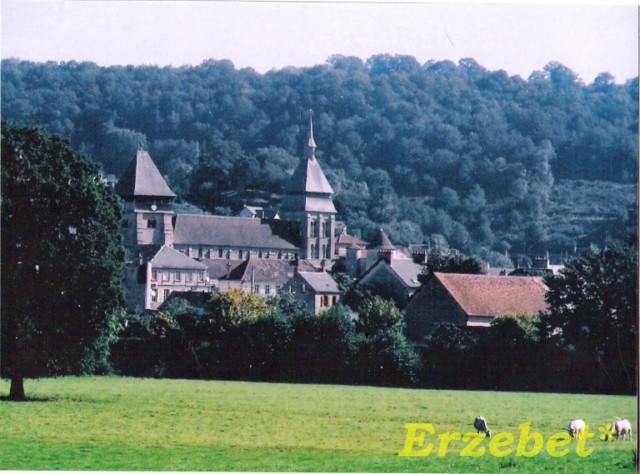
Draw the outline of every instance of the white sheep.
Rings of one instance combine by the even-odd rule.
[[[585,428],[585,423],[582,419],[577,419],[569,422],[567,429],[568,432],[571,437],[580,438]]]
[[[632,438],[632,431],[630,422],[626,419],[621,420],[621,419],[616,417],[615,421],[612,424],[612,433],[615,438],[624,440],[627,434],[630,441]]]
[[[475,429],[476,429],[478,433],[485,433],[486,437],[491,437],[491,430],[488,428],[486,420],[483,416],[479,416],[475,418],[473,425]]]

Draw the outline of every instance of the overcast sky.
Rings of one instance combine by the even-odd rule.
[[[590,83],[601,72],[611,72],[619,83],[638,75],[638,6],[624,0],[616,6],[590,3],[555,6],[550,4],[468,3],[364,2],[291,2],[181,1],[1,0],[1,58],[13,57],[35,61],[92,61],[100,65],[197,65],[207,59],[230,59],[237,68],[251,67],[260,73],[289,66],[303,67],[323,63],[333,54],[359,57],[364,60],[377,53],[413,55],[420,63],[432,60],[472,58],[489,70],[503,70],[526,79],[533,71],[540,70],[550,61],[558,61],[578,74],[583,81]]]

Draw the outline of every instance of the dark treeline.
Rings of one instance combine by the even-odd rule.
[[[472,59],[420,63],[410,56],[377,55],[366,60],[334,55],[325,64],[307,68],[290,68],[259,74],[250,68],[237,70],[229,60],[208,60],[196,67],[100,67],[92,63],[35,63],[10,59],[2,61],[2,115],[5,120],[39,126],[69,139],[75,149],[97,160],[105,172],[118,175],[139,146],[147,149],[179,197],[213,213],[235,213],[243,202],[276,201],[304,150],[309,112],[312,108],[318,156],[335,192],[335,203],[350,232],[367,239],[381,226],[395,244],[430,241],[476,255],[497,266],[505,264],[504,253],[562,251],[627,236],[636,219],[629,211],[637,178],[638,128],[638,79],[617,85],[611,75],[603,72],[590,84],[583,83],[573,71],[554,61],[525,79],[486,69]],[[608,208],[583,213],[598,220],[556,218],[585,192],[557,195],[558,184],[567,189],[577,179],[583,188],[598,189]]]

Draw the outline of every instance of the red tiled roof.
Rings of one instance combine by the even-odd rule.
[[[547,288],[541,277],[513,277],[442,273],[435,272],[434,277],[446,288],[468,316],[495,316],[503,314],[514,314],[523,312],[533,314],[547,310],[547,305],[544,298]]]

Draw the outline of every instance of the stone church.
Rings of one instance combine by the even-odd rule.
[[[247,217],[228,217],[200,214],[179,214],[174,211],[172,204],[176,197],[146,151],[139,151],[124,172],[115,186],[115,191],[124,201],[124,217],[121,230],[129,258],[125,275],[127,310],[155,310],[174,292],[208,292],[216,288],[240,287],[264,295],[276,294],[297,271],[320,272],[328,268],[336,254],[336,209],[332,200],[333,190],[316,159],[312,120],[310,118],[307,154],[301,160],[290,179],[278,215],[273,220]]]

